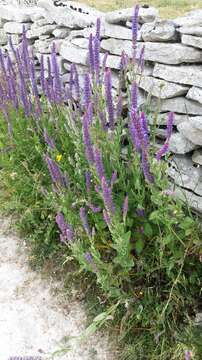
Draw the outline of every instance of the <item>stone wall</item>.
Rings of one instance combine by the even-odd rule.
[[[158,98],[161,99],[158,134],[159,142],[163,141],[165,134],[165,126],[166,116],[169,111],[175,111],[175,128],[171,139],[170,150],[174,153],[169,172],[176,185],[176,192],[183,186],[186,198],[195,210],[202,214],[202,9],[192,11],[185,16],[170,20],[161,20],[156,9],[146,5],[140,8],[138,45],[137,49],[139,53],[144,44],[146,62],[143,77],[139,78],[139,86],[140,104],[144,104],[149,94],[151,98],[151,108],[154,113],[157,109]],[[72,1],[54,0],[39,0],[36,7],[35,0],[21,1],[17,0],[11,5],[6,4],[6,0],[1,0],[0,5],[0,45],[5,51],[9,51],[7,43],[9,34],[12,34],[14,45],[20,44],[23,24],[25,26],[30,44],[34,47],[37,65],[39,65],[40,56],[43,52],[46,61],[50,54],[52,43],[55,42],[62,81],[68,84],[70,66],[71,62],[77,63],[81,82],[85,73],[88,60],[88,38],[90,33],[94,31],[96,19],[100,17],[102,22],[101,37],[101,49],[103,58],[105,51],[109,53],[107,64],[113,71],[113,85],[115,89],[118,85],[118,73],[121,54],[123,50],[130,56],[132,47],[131,36],[131,21],[133,9],[125,9],[112,12],[106,14]],[[152,115],[149,120],[152,124]],[[28,2],[28,6],[22,5]]]

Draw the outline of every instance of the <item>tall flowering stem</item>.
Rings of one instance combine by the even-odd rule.
[[[169,144],[172,133],[172,129],[174,121],[174,114],[175,113],[171,112],[168,114],[167,125],[167,134],[166,139],[163,145],[157,153],[156,156],[157,161],[160,161],[163,156],[165,156],[169,149]]]
[[[110,216],[115,214],[115,206],[113,202],[112,194],[112,190],[111,189],[108,185],[105,177],[103,177],[101,182],[102,188],[102,193],[105,206],[106,209]]]
[[[107,110],[108,114],[109,124],[111,130],[114,130],[114,108],[112,92],[112,83],[111,70],[109,69],[105,72],[104,83],[105,87],[106,103]]]
[[[137,44],[138,30],[138,23],[139,9],[139,5],[136,5],[134,9],[134,11],[132,19],[132,39],[133,53],[132,58],[134,64],[136,61]]]

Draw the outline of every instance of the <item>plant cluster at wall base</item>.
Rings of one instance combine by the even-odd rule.
[[[41,56],[40,86],[37,81],[34,63],[34,55],[27,42],[26,33],[24,28],[22,45],[15,49],[10,37],[10,55],[4,56],[0,51],[0,63],[1,73],[0,88],[1,98],[0,103],[1,181],[8,207],[18,212],[22,229],[28,234],[34,253],[41,259],[61,254],[61,261],[75,261],[83,274],[91,274],[91,280],[97,287],[106,307],[89,328],[87,333],[107,322],[111,322],[119,328],[119,337],[126,345],[122,354],[125,359],[183,359],[188,355],[200,360],[201,351],[198,342],[197,328],[191,328],[191,323],[200,305],[200,294],[202,273],[201,258],[202,247],[199,223],[179,200],[175,200],[175,192],[171,190],[168,175],[168,162],[161,160],[169,157],[168,151],[174,117],[173,113],[168,114],[166,140],[160,148],[156,145],[155,127],[150,128],[146,118],[149,114],[149,103],[144,109],[138,110],[138,80],[144,67],[144,47],[137,58],[138,5],[134,11],[132,24],[133,54],[131,61],[123,51],[121,58],[118,93],[113,94],[111,70],[106,67],[107,53],[101,62],[100,55],[100,19],[97,20],[96,33],[90,35],[88,54],[89,70],[85,75],[83,88],[79,83],[77,67],[72,63],[69,84],[66,88],[61,83],[54,45],[48,63],[48,71]],[[152,123],[157,123],[157,112]]]

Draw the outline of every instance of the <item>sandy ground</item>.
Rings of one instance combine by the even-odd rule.
[[[114,358],[110,352],[108,344],[108,338],[100,334],[95,334],[88,339],[85,343],[78,342],[78,335],[85,329],[85,314],[81,304],[76,302],[66,304],[66,306],[61,305],[56,295],[53,295],[54,291],[60,284],[45,280],[38,273],[31,271],[27,263],[27,259],[26,250],[22,240],[19,240],[17,236],[8,229],[8,220],[0,219],[0,360],[7,360],[11,357],[36,356],[38,360],[50,359],[67,360],[111,360]],[[71,347],[68,352],[52,357],[52,353],[65,347]],[[68,340],[72,336],[77,336],[77,340]]]

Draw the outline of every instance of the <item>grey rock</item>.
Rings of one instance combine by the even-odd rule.
[[[187,65],[173,66],[160,64],[156,63],[154,67],[153,76],[164,79],[168,81],[169,81],[181,84],[199,86],[197,87],[202,87],[202,66],[200,65]]]
[[[195,36],[183,34],[181,40],[183,44],[188,45],[193,47],[202,49],[202,38],[201,38],[197,36]]]
[[[72,44],[80,48],[87,49],[88,49],[89,42],[88,39],[84,38],[73,38],[71,41]]]
[[[113,24],[110,24],[106,22],[105,21],[102,25],[102,29],[101,34],[102,37],[106,37],[119,39],[132,40],[132,30],[127,28],[127,27],[122,26]],[[138,32],[137,41],[141,41],[142,37],[140,32]]]
[[[197,36],[202,36],[202,25],[200,26],[183,26],[177,29],[177,31],[181,33],[182,34],[192,35]]]
[[[197,313],[196,316],[195,321],[196,325],[202,326],[202,313]]]
[[[154,78],[154,77],[150,76],[146,76],[142,75],[144,76],[137,76],[137,80],[138,86],[147,92],[151,95],[162,99],[166,99],[176,97],[187,93],[188,89],[190,89],[185,86],[168,82],[164,80]]]
[[[199,150],[195,150],[192,156],[192,161],[197,164],[202,165],[202,149],[197,149]]]
[[[69,36],[70,34],[70,29],[63,27],[59,27],[61,28],[57,28],[51,33],[57,38],[63,39]]]
[[[202,88],[194,87],[192,87],[188,92],[186,96],[189,100],[190,99],[194,100],[200,103],[201,105],[202,103]]]
[[[83,65],[87,65],[88,61],[88,50],[86,49],[82,49],[76,46],[65,40],[65,41],[62,42],[60,50],[60,55],[65,59],[70,62],[74,62],[74,63]]]
[[[153,42],[163,42],[176,41],[177,39],[177,33],[174,25],[172,21],[166,20],[158,20],[152,23],[147,23],[142,26],[141,30],[141,34],[144,41]]]
[[[186,157],[182,155],[175,155],[172,160],[171,165],[169,168],[168,173],[170,177],[174,180],[175,184],[184,188],[189,189],[193,191],[198,195],[202,196],[202,167],[194,167],[193,164],[191,157],[187,155]]]
[[[173,133],[171,136],[170,142],[169,145],[169,150],[174,153],[177,154],[185,154],[190,152],[196,149],[196,145],[191,142],[187,139],[180,133]]]
[[[193,26],[197,25],[201,26],[202,24],[202,10],[198,9],[195,12],[195,10],[190,12],[186,15],[181,17],[179,17],[173,20],[176,26]]]
[[[188,139],[195,144],[198,145],[202,146],[202,120],[200,119],[195,119],[195,121],[189,122],[183,122],[177,126],[178,130]]]
[[[195,212],[200,215],[202,214],[202,197],[200,196],[198,196],[192,192],[189,191],[181,188],[175,185],[174,187],[174,191],[175,197],[179,198]]]
[[[158,62],[168,64],[178,64],[185,63],[202,62],[202,53],[198,50],[181,44],[161,43],[155,43],[151,42],[141,43],[141,42],[137,44],[137,57],[140,52],[143,46],[145,46],[145,53],[144,57],[146,61]],[[108,51],[112,54],[117,55],[121,55],[123,50],[132,58],[132,41],[113,39],[105,39],[101,41],[101,49]]]
[[[27,23],[11,22],[6,22],[3,27],[5,32],[7,33],[14,34],[22,34],[23,30],[23,26],[25,29],[25,30],[29,30],[31,26],[31,23]]]
[[[69,28],[76,28],[74,29],[84,28],[92,25],[96,23],[96,19],[103,16],[103,13],[95,10],[84,5],[80,4],[70,1],[66,2],[64,7],[57,7],[53,5],[53,3],[48,0],[38,0],[38,6],[44,8],[55,23],[61,26],[67,26],[67,24]],[[71,7],[72,5],[77,10],[73,10]],[[80,7],[81,11],[78,11]]]
[[[24,22],[28,22],[31,20],[30,15],[30,11],[26,8],[17,8],[16,10],[16,6],[12,6],[6,5],[7,6],[1,5],[0,6],[0,14],[1,18],[2,18],[9,21]]]
[[[27,37],[28,39],[32,39],[40,37],[42,35],[48,35],[52,33],[56,28],[56,25],[46,25],[39,27],[31,26],[31,29],[27,31]]]
[[[131,21],[134,12],[134,8],[130,8],[126,9],[122,9],[107,13],[105,17],[105,20],[110,23],[113,24],[117,24],[129,21]],[[159,14],[157,9],[150,7],[146,8],[140,7],[139,14],[139,22],[143,24],[143,23],[152,22],[157,18]]]
[[[3,46],[1,45],[6,45],[8,40],[8,36],[7,35],[3,29],[0,29],[0,45]]]
[[[202,121],[202,117],[200,116],[190,116],[187,114],[179,114],[175,113],[174,118],[174,125],[176,126],[183,122],[193,122],[198,119],[198,120]],[[167,122],[169,112],[166,113],[158,113],[157,120],[157,125],[161,125],[165,126]],[[148,120],[150,124],[154,124],[156,114],[149,113]]]
[[[202,115],[202,106],[196,102],[185,98],[183,97],[178,97],[176,98],[169,99],[163,100],[161,101],[160,106],[161,112],[173,111],[173,112],[181,114],[200,115]],[[151,110],[155,112],[158,108],[158,100],[157,98],[153,98],[151,102]]]

